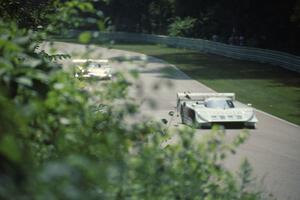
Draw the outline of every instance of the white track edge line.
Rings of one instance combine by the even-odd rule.
[[[255,111],[259,112],[268,116],[272,118],[276,119],[280,121],[288,124],[297,128],[300,128],[300,126],[291,122],[288,121],[284,119],[280,118],[268,113],[261,110],[255,109]]]

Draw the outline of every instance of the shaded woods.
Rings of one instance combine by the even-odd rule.
[[[105,18],[104,25],[109,26],[110,30],[143,33],[146,33],[195,37],[219,41],[224,43],[239,44],[241,42],[235,42],[238,37],[242,39],[242,45],[278,50],[299,54],[300,34],[300,0],[275,1],[269,0],[246,0],[242,1],[234,0],[213,0],[215,1],[204,0],[101,0],[91,2],[99,15],[110,16]],[[14,18],[23,26],[34,26],[45,24],[48,19],[45,19],[45,12],[56,12],[57,0],[50,1],[42,0],[34,0],[22,1],[17,0],[4,2],[0,4],[2,11],[0,16]],[[81,16],[88,20],[83,27],[89,29],[97,29],[99,25],[92,18],[93,14],[81,13]]]
[[[95,3],[95,6],[103,9],[104,13],[111,17],[112,23],[117,31],[140,32],[158,34],[172,34],[172,28],[177,25],[177,29],[185,29],[183,36],[213,39],[214,35],[218,37],[217,40],[226,43],[230,43],[229,38],[232,36],[244,37],[245,45],[286,51],[299,54],[300,34],[300,1],[294,0],[279,1],[263,0],[246,0],[242,1],[234,0],[216,0],[212,1],[208,0],[131,0],[109,0],[110,4],[100,3]]]

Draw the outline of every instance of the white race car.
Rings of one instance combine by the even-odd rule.
[[[182,123],[196,127],[201,128],[207,128],[211,127],[213,123],[236,124],[242,124],[249,128],[255,128],[258,121],[255,115],[254,110],[250,105],[245,105],[239,102],[235,101],[235,93],[193,93],[185,92],[183,93],[177,93],[177,111],[180,112]]]
[[[86,59],[76,59],[71,61],[76,64],[75,73],[75,77],[80,78],[90,78],[107,79],[111,79],[112,77],[111,68],[108,64],[108,60],[104,60]]]

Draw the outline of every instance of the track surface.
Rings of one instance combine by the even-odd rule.
[[[254,173],[259,181],[263,178],[263,189],[268,192],[272,193],[277,199],[300,199],[300,127],[274,117],[262,112],[258,111],[256,112],[259,122],[256,130],[251,130],[251,137],[238,150],[237,154],[228,158],[226,166],[234,170],[238,168],[243,157],[247,157],[254,168]],[[168,112],[176,107],[176,93],[184,91],[199,92],[213,92],[213,90],[198,82],[190,79],[187,75],[182,72],[175,67],[161,60],[136,53],[97,47],[93,46],[94,51],[88,58],[105,58],[110,59],[112,68],[118,70],[126,70],[135,69],[140,72],[140,78],[137,82],[141,89],[132,89],[131,95],[137,98],[137,102],[145,102],[140,104],[141,111],[146,115],[150,116],[156,119],[168,118]],[[82,45],[58,42],[54,44],[60,53],[66,53],[70,54],[75,58],[80,58],[86,52],[86,48]],[[226,129],[226,136],[230,138],[239,133],[242,129]],[[197,130],[197,135],[199,138],[210,130]],[[179,118],[176,117],[172,125],[184,126],[179,123]],[[155,102],[156,106],[152,107],[147,103],[149,99]],[[47,48],[47,44],[43,48]]]

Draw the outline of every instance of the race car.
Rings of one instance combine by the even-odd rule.
[[[107,79],[111,79],[112,77],[111,68],[108,64],[108,60],[104,60],[86,59],[75,59],[71,61],[76,64],[74,76],[78,78],[90,78]]]
[[[258,120],[255,115],[254,110],[250,104],[246,105],[239,102],[235,100],[235,93],[196,93],[184,92],[182,93],[177,93],[177,111],[180,112],[180,115],[182,123],[195,127],[200,128],[210,128],[214,123],[221,124],[241,124],[249,128],[255,129]]]

